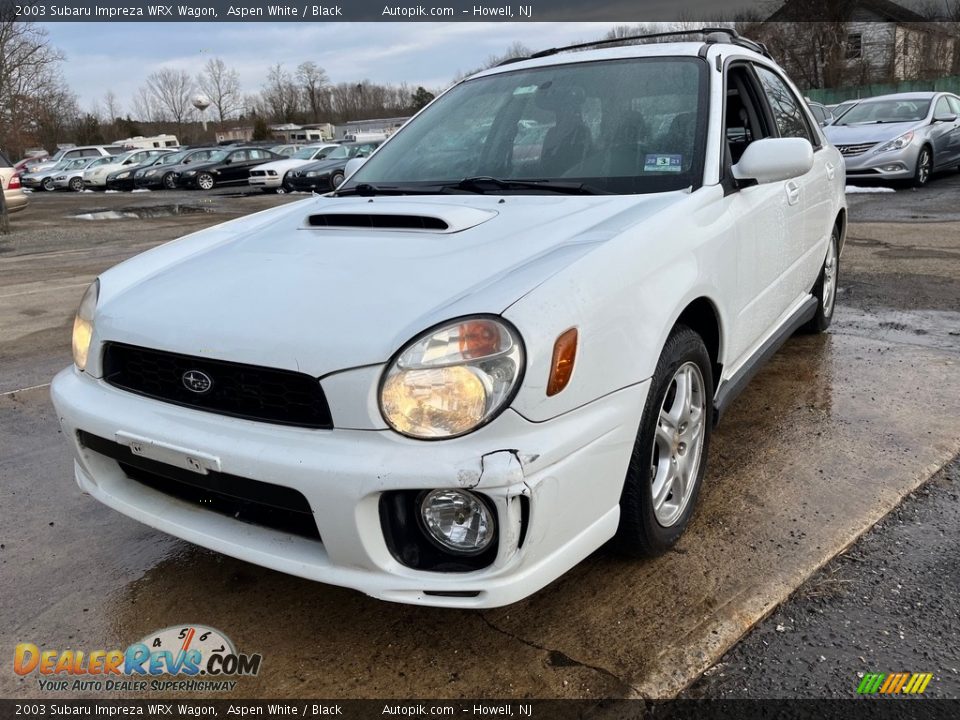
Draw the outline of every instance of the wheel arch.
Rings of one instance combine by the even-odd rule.
[[[722,376],[723,326],[718,309],[714,302],[706,296],[702,295],[688,303],[677,317],[672,326],[685,325],[698,334],[704,342],[711,360],[712,367],[714,390]]]

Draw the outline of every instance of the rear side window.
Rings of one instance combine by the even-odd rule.
[[[815,146],[820,144],[814,140],[802,110],[801,102],[780,77],[763,66],[755,66],[763,90],[769,102],[780,136],[787,138],[805,138]]]

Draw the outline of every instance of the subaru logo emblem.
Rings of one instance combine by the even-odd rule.
[[[189,370],[182,375],[182,382],[185,388],[193,393],[202,394],[206,393],[212,388],[213,382],[211,378],[203,372],[198,370]]]

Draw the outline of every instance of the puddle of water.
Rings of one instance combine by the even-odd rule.
[[[108,220],[139,219],[212,213],[216,211],[211,207],[181,204],[171,204],[169,205],[160,205],[122,208],[118,210],[99,209],[77,214],[72,216],[75,219],[94,221]]]

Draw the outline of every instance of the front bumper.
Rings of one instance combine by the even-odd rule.
[[[131,178],[119,179],[114,179],[106,181],[106,188],[110,190],[125,191],[132,191],[135,187],[135,183],[134,178],[130,177]]]
[[[849,156],[844,157],[847,179],[901,180],[914,178],[915,171],[920,149],[919,143],[913,142],[899,150],[878,152],[876,148],[883,145],[879,142],[875,147],[859,155]]]
[[[281,187],[283,179],[281,175],[254,176],[252,175],[248,177],[248,184],[253,187],[268,189],[276,189]]]
[[[299,176],[289,177],[285,181],[290,190],[296,192],[327,192],[330,186],[330,177],[327,175],[314,177]]]
[[[152,527],[228,555],[297,576],[355,589],[382,600],[437,606],[480,608],[502,606],[530,595],[581,561],[613,535],[619,520],[619,498],[649,382],[624,389],[546,422],[532,424],[510,409],[492,423],[465,437],[439,442],[419,442],[388,431],[352,430],[307,430],[236,419],[147,399],[115,388],[70,367],[55,377],[50,391],[64,432],[75,452],[75,476],[81,488],[105,504]],[[305,495],[323,542],[232,519],[170,496],[128,478],[115,461],[80,444],[78,430],[112,440],[125,433],[216,457],[222,472],[293,488]],[[499,528],[499,552],[491,565],[481,570],[453,573],[409,569],[391,555],[381,529],[378,500],[388,490],[444,488],[470,488],[487,496],[496,506]],[[524,528],[520,497],[529,500],[528,519]]]

